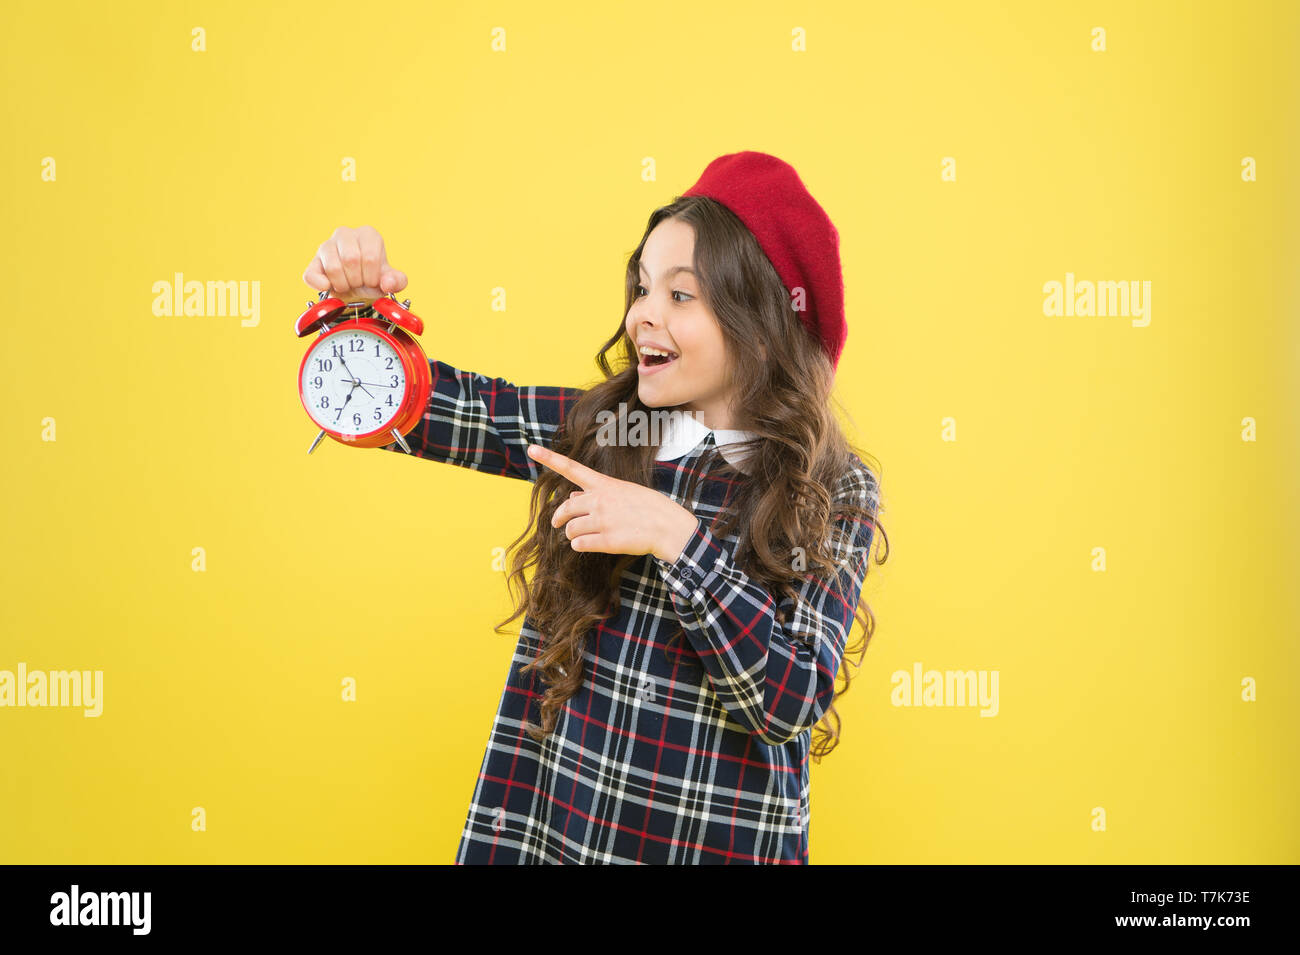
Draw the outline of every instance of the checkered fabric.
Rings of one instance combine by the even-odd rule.
[[[588,634],[582,689],[565,705],[554,733],[539,743],[523,732],[524,721],[540,722],[541,682],[519,669],[536,655],[540,634],[525,617],[493,722],[455,861],[459,864],[627,863],[632,864],[807,864],[810,814],[808,760],[811,730],[828,708],[866,571],[875,522],[840,518],[833,548],[840,567],[837,590],[807,574],[794,604],[751,580],[733,560],[737,537],[715,535],[711,526],[744,474],[722,466],[699,479],[690,500],[684,496],[690,474],[716,442],[709,431],[697,447],[677,459],[656,462],[654,487],[698,516],[699,524],[677,561],[667,562],[647,553],[623,572],[618,611]],[[581,389],[552,386],[519,386],[431,359],[433,390],[423,419],[406,438],[416,456],[532,482],[544,467],[525,454],[529,442],[551,447],[552,438]],[[877,510],[879,490],[873,473],[855,456],[832,496]],[[785,610],[787,625],[777,623],[776,607]],[[404,453],[393,442],[382,449]]]

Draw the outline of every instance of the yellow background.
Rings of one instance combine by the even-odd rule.
[[[1294,3],[880,4],[835,3],[445,4],[440,3],[8,3],[2,8],[4,284],[1,669],[103,669],[104,715],[55,708],[0,709],[0,862],[444,862],[452,860],[515,639],[490,630],[512,607],[492,555],[523,527],[528,484],[326,440],[317,450],[293,383],[304,346],[290,326],[311,296],[300,274],[335,226],[373,224],[383,233],[434,358],[521,384],[591,384],[595,348],[622,320],[622,269],[652,209],[687,188],[715,155],[746,148],[791,161],[841,230],[850,334],[837,381],[855,441],[881,462],[890,559],[866,583],[879,626],[862,673],[842,702],[843,744],[813,771],[812,862],[1300,862],[1297,669],[1300,425],[1297,421],[1300,9]],[[1000,712],[891,706],[891,672],[924,668],[999,670]],[[1151,281],[1152,319],[1043,316],[1043,285],[1070,272],[1081,279]],[[261,282],[261,318],[154,316],[152,284],[179,272],[188,280]],[[358,702],[340,702],[340,680],[358,680]],[[1258,182],[1241,181],[1243,156],[1256,157]],[[942,157],[956,158],[957,182],[940,181]],[[342,181],[342,157],[356,158],[358,182]],[[1242,678],[1257,680],[1258,701],[1241,701]],[[493,287],[507,288],[507,311],[490,309]],[[192,807],[206,809],[207,831],[191,831]],[[1241,440],[1243,417],[1257,420],[1258,441]],[[506,52],[491,51],[492,28],[506,28]],[[806,29],[807,52],[791,52],[793,28]],[[206,548],[207,572],[190,569],[195,546]],[[1106,548],[1107,571],[1092,570],[1092,548]],[[45,417],[57,419],[57,441],[40,439]],[[1091,830],[1093,807],[1106,809],[1106,832]],[[206,52],[191,50],[193,27],[206,30]]]

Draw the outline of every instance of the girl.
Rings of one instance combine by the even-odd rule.
[[[808,863],[810,755],[818,760],[839,741],[836,682],[853,624],[862,615],[861,663],[875,620],[861,597],[879,502],[877,478],[848,445],[829,406],[834,371],[846,336],[837,231],[789,165],[766,153],[740,152],[715,159],[692,189],[654,212],[627,266],[624,319],[595,358],[605,378],[590,389],[517,385],[430,360],[434,386],[423,420],[406,438],[417,456],[533,482],[528,528],[515,539],[510,579],[523,593],[516,612],[496,627],[525,615],[459,843],[456,863]],[[377,232],[338,230],[303,276],[313,288],[347,289],[343,300],[372,299],[405,288],[406,276],[388,266]]]

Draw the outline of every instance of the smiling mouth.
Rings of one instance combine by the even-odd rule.
[[[675,362],[677,357],[664,356],[660,355],[642,355],[638,367],[642,373],[654,373]]]

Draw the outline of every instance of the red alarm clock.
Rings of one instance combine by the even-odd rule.
[[[321,330],[302,359],[298,377],[299,396],[307,413],[321,429],[307,451],[311,453],[326,434],[341,443],[358,447],[378,447],[395,441],[408,453],[413,453],[403,437],[420,421],[433,385],[428,359],[414,337],[423,333],[423,320],[408,311],[410,300],[399,304],[392,293],[373,302],[373,309],[381,318],[362,317],[366,302],[346,303],[323,292],[296,321],[295,331],[299,338]]]

